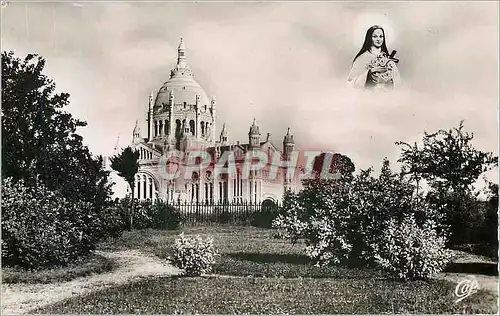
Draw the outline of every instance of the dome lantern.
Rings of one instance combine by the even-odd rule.
[[[187,60],[187,52],[184,41],[182,38],[178,47],[177,63],[171,71],[169,80],[165,82],[159,90],[155,103],[155,107],[162,107],[162,104],[169,104],[173,108],[173,103],[171,99],[171,94],[175,95],[175,103],[176,105],[180,104],[195,105],[197,101],[197,95],[199,95],[198,100],[200,108],[208,107],[211,103],[211,101],[201,86],[195,80],[192,70],[189,68]]]

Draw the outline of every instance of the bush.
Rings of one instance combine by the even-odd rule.
[[[213,213],[212,218],[216,222],[221,224],[225,224],[230,223],[232,219],[232,215],[229,211],[229,205],[224,205],[220,206],[216,206]]]
[[[152,217],[153,219],[152,228],[161,229],[174,230],[178,230],[182,225],[183,221],[183,217],[181,213],[174,206],[166,204],[165,202],[160,201],[156,201],[153,206],[154,214]]]
[[[102,228],[103,234],[103,238],[111,237],[116,238],[120,237],[124,231],[128,228],[129,224],[127,218],[128,220],[128,210],[129,206],[125,206],[120,203],[117,203],[108,207],[103,210],[100,216],[103,223]]]
[[[141,201],[137,203],[134,203],[133,222],[133,229],[139,229],[152,228],[154,220],[156,210],[153,204],[149,201]]]
[[[183,220],[182,214],[172,205],[170,205],[160,200],[158,200],[153,203],[149,200],[145,201],[138,201],[134,202],[133,222],[133,229],[145,229],[149,228],[158,229],[177,230],[182,226]],[[117,202],[107,211],[106,215],[110,217],[110,221],[113,217],[114,224],[108,229],[117,229],[122,226],[124,229],[129,227],[131,202],[130,198],[126,197]]]
[[[7,266],[18,266],[29,269],[34,269],[52,266],[64,266],[93,250],[97,241],[101,236],[103,223],[96,214],[92,212],[92,207],[87,203],[76,203],[67,199],[57,192],[50,191],[42,184],[32,187],[26,186],[23,181],[14,182],[9,178],[3,180],[2,197],[2,263]]]
[[[380,244],[374,245],[375,253],[375,260],[382,269],[403,280],[427,279],[444,268],[451,258],[451,252],[445,248],[446,238],[438,236],[434,222],[429,220],[420,227],[413,216],[405,218],[400,225],[394,220],[390,220],[386,230],[382,235]]]
[[[172,256],[167,259],[173,265],[185,271],[185,274],[189,276],[199,276],[204,273],[210,272],[215,261],[215,257],[218,255],[214,247],[212,236],[205,239],[198,235],[194,237],[187,237],[182,232],[175,242]]]
[[[273,236],[276,238],[289,239],[292,243],[296,243],[299,239],[304,237],[304,232],[308,226],[306,222],[299,219],[299,215],[304,214],[302,207],[298,200],[298,196],[299,195],[287,190],[283,197],[283,203],[279,210],[278,214],[272,223],[272,228],[277,229]]]
[[[273,227],[278,229],[277,237],[289,238],[293,244],[299,239],[303,239],[306,244],[306,254],[320,266],[332,263],[345,263],[351,265],[378,265],[376,257],[378,245],[387,242],[382,239],[383,233],[387,230],[391,220],[401,223],[404,219],[410,216],[414,217],[418,226],[422,227],[423,223],[429,220],[437,221],[440,217],[439,212],[428,203],[422,193],[417,193],[416,186],[401,174],[392,173],[387,160],[385,160],[379,178],[371,177],[371,169],[362,171],[353,178],[336,180],[311,179],[304,182],[304,189],[296,194],[288,192],[284,196],[283,205],[278,216],[273,223]]]
[[[340,263],[350,258],[357,236],[352,233],[360,228],[356,223],[360,220],[356,209],[350,206],[350,197],[351,186],[349,182],[313,180],[305,183],[305,188],[297,194],[287,192],[284,197],[283,204],[279,214],[273,223],[273,227],[278,229],[277,236],[289,239],[294,243],[299,239],[304,239],[307,246],[305,250],[307,255],[320,266],[332,263]]]
[[[273,221],[275,220],[278,214],[277,209],[274,205],[267,205],[263,203],[263,204],[260,210],[253,213],[251,219],[251,225],[256,227],[265,228],[272,228]]]
[[[176,230],[180,228],[183,222],[183,216],[175,207],[159,200],[153,203],[149,201],[143,201],[136,205],[136,209],[134,213],[134,229],[141,229],[150,228],[159,229]]]

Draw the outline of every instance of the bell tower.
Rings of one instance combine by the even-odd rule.
[[[139,124],[137,119],[136,122],[133,132],[133,144],[139,144],[142,140],[140,134],[140,129]]]
[[[294,141],[293,136],[290,132],[290,128],[289,127],[285,136],[284,135],[283,146],[283,154],[286,159],[289,159],[290,156],[293,151],[294,151],[295,145]]]
[[[260,133],[259,128],[256,124],[256,122],[255,117],[251,126],[248,134],[249,138],[249,142],[250,146],[252,149],[256,149],[260,148]]]

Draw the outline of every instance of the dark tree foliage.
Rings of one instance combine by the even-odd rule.
[[[78,128],[85,126],[85,122],[76,119],[63,109],[69,104],[69,93],[55,93],[56,84],[43,73],[46,60],[35,54],[30,54],[24,59],[17,58],[13,52],[2,52],[2,174],[4,178],[11,177],[15,180],[23,179],[26,183],[33,185],[42,181],[49,190],[57,190],[71,200],[91,203],[96,211],[102,209],[109,201],[112,184],[108,182],[108,172],[104,170],[102,157],[93,157],[88,148],[84,146],[82,137],[76,133]]]
[[[315,176],[317,178],[321,176],[322,172],[337,173],[340,177],[345,178],[352,178],[352,175],[355,170],[355,166],[351,159],[344,155],[337,153],[329,153],[325,152],[315,157],[313,164],[313,173]],[[329,164],[329,166],[325,165]]]
[[[483,240],[495,246],[496,250],[498,247],[498,207],[499,207],[498,203],[499,191],[498,184],[492,183],[490,182],[488,185],[488,195],[486,203],[485,218],[485,228],[483,232]]]
[[[126,147],[118,154],[111,158],[111,168],[117,172],[119,176],[123,178],[128,184],[130,186],[131,192],[134,192],[135,181],[134,180],[139,168],[139,157],[140,155],[138,151],[134,151],[131,147]],[[133,227],[134,209],[134,200],[135,199],[131,198],[130,212],[129,216],[130,220],[130,229],[134,228]]]
[[[464,243],[472,242],[477,234],[477,230],[481,229],[482,216],[477,198],[473,191],[473,186],[482,174],[497,165],[497,159],[492,153],[480,151],[473,146],[472,142],[474,135],[464,131],[463,120],[458,127],[448,130],[439,130],[433,134],[425,133],[421,145],[400,142],[395,143],[401,147],[402,152],[399,160],[402,164],[403,172],[414,180],[418,188],[421,180],[425,180],[430,187],[430,191],[426,198],[438,209],[443,210],[445,216],[442,224],[449,229],[450,235],[449,246]]]
[[[491,152],[484,152],[477,149],[472,145],[474,135],[463,130],[464,126],[462,120],[458,127],[448,130],[440,130],[432,134],[424,133],[423,144],[420,148],[416,143],[412,145],[404,142],[395,143],[401,147],[402,151],[399,161],[403,164],[407,174],[411,175],[417,181],[424,179],[428,182],[431,187],[435,189],[443,189],[447,191],[459,192],[468,191],[479,177],[485,172],[496,166],[498,158],[493,156]]]
[[[133,151],[131,147],[125,147],[120,153],[116,155],[111,158],[111,168],[117,172],[119,176],[123,178],[129,185],[131,189],[132,193],[134,189],[134,178],[138,171],[139,167],[139,157],[140,155],[138,151]]]

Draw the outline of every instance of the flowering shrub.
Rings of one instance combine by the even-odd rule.
[[[185,274],[189,276],[199,276],[204,273],[210,272],[215,261],[215,258],[218,254],[214,247],[213,239],[211,236],[204,239],[200,236],[189,237],[181,233],[175,241],[173,249],[173,253],[167,260],[175,266],[185,271]]]
[[[352,233],[354,224],[357,220],[357,213],[352,211],[348,203],[350,186],[348,182],[340,181],[332,181],[314,180],[305,184],[305,189],[297,194],[287,192],[283,199],[283,206],[272,226],[279,231],[274,236],[289,239],[294,243],[300,239],[304,239],[307,246],[305,250],[307,255],[318,265],[325,265],[331,263],[339,263],[349,258],[353,247]]]
[[[380,243],[373,245],[375,252],[374,256],[376,261],[381,268],[399,278],[404,280],[425,279],[442,270],[451,258],[451,252],[445,248],[446,237],[437,236],[436,227],[433,221],[428,220],[421,226],[417,225],[415,218],[411,216],[406,218],[399,224],[394,220],[390,220],[386,230],[382,235]]]
[[[400,174],[393,174],[386,159],[378,178],[371,177],[371,169],[361,172],[352,179],[334,181],[312,180],[304,183],[304,189],[297,194],[286,193],[280,214],[272,224],[278,230],[277,237],[289,239],[293,243],[302,238],[306,244],[305,253],[320,266],[332,263],[343,263],[382,266],[385,270],[390,270],[391,265],[400,266],[398,257],[387,254],[384,250],[389,243],[388,238],[399,245],[405,243],[395,238],[404,238],[404,234],[387,237],[387,232],[394,223],[402,223],[404,219],[411,217],[422,236],[426,236],[429,242],[440,250],[435,254],[426,249],[420,249],[422,258],[415,257],[414,260],[421,260],[422,268],[413,262],[411,267],[418,270],[405,273],[409,278],[425,276],[426,271],[438,271],[445,258],[438,256],[444,248],[440,243],[446,239],[446,235],[434,225],[431,231],[429,225],[439,219],[439,212],[428,203],[423,195],[416,192],[414,185]]]
[[[276,229],[274,236],[276,238],[288,239],[293,243],[302,238],[305,230],[307,227],[307,223],[299,219],[299,215],[304,213],[298,200],[298,195],[289,190],[284,192],[283,203],[276,217],[272,223],[272,228]]]
[[[50,191],[42,184],[33,187],[27,186],[21,181],[15,182],[8,178],[3,180],[2,197],[2,264],[9,266],[16,265],[30,269],[59,265],[66,265],[77,258],[90,252],[94,247],[100,235],[103,224],[92,211],[92,207],[87,203],[76,203],[67,199],[57,192]]]
[[[338,217],[336,217],[337,221],[332,221],[331,217],[316,218],[312,218],[308,229],[310,235],[305,249],[306,255],[313,259],[316,263],[317,267],[331,263],[338,264],[348,259],[353,246],[348,237],[348,233],[346,229],[348,226],[349,219]]]

